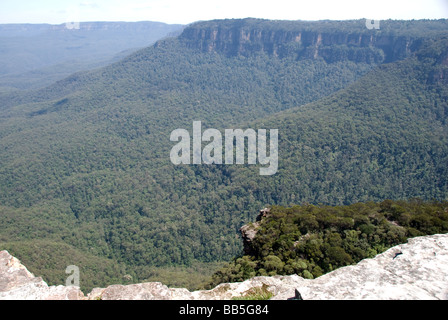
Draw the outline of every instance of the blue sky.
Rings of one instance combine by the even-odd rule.
[[[123,0],[0,0],[0,23],[47,23],[56,24],[73,21],[156,21],[185,24],[200,20],[206,20],[226,18],[243,18],[250,17],[272,19],[303,20],[309,20],[332,19],[336,20],[368,18],[381,20],[388,19],[429,19],[448,18],[448,0],[291,0],[273,0],[269,1],[235,0]]]

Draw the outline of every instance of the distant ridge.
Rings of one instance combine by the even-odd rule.
[[[23,89],[42,87],[78,71],[100,67],[121,59],[124,55],[143,47],[149,46],[156,41],[169,35],[173,35],[182,30],[182,25],[172,25],[159,22],[144,21],[140,22],[82,22],[73,25],[67,24],[0,24],[0,39],[2,46],[0,53],[0,88]]]
[[[405,58],[420,47],[422,38],[448,33],[448,22],[444,20],[427,21],[423,20],[409,21],[404,25],[402,21],[390,20],[381,21],[381,28],[372,30],[367,28],[365,19],[355,20],[333,21],[326,20],[318,21],[282,21],[248,18],[250,19],[230,19],[199,22],[187,26],[180,37],[188,46],[206,52],[216,51],[229,55],[249,55],[260,52],[282,57],[291,56],[302,59],[323,57],[327,62],[349,60],[372,63],[390,62]]]

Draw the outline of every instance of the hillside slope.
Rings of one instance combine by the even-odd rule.
[[[447,169],[448,158],[447,141],[447,117],[448,113],[447,62],[448,53],[447,37],[430,43],[414,57],[398,62],[380,66],[349,87],[319,101],[272,116],[252,125],[257,127],[280,128],[279,151],[279,173],[267,179],[255,179],[256,192],[277,194],[276,203],[303,203],[346,204],[371,200],[375,201],[388,198],[403,199],[418,197],[425,199],[448,199]],[[245,186],[254,184],[247,178]],[[276,192],[280,185],[282,193]]]
[[[438,34],[447,21],[416,23],[428,27],[406,28],[412,22],[396,22],[402,25],[398,34],[385,28],[394,50],[385,42],[344,43],[352,38],[335,36],[345,34],[352,24],[336,23],[299,24],[299,29],[311,29],[311,39],[333,39],[337,42],[325,42],[326,50],[340,53],[339,58],[331,61],[320,55],[300,54],[316,48],[314,41],[300,43],[288,36],[289,24],[237,20],[212,22],[239,31],[252,27],[254,31],[245,33],[243,51],[203,50],[208,38],[194,35],[209,34],[209,22],[189,26],[180,37],[160,41],[104,68],[75,74],[46,88],[2,96],[0,111],[0,183],[1,189],[0,246],[28,255],[33,243],[42,245],[55,254],[50,260],[71,265],[67,245],[75,252],[86,252],[89,267],[98,263],[96,258],[108,259],[100,273],[114,279],[130,274],[135,282],[153,276],[151,268],[228,261],[242,250],[238,235],[239,227],[253,219],[258,209],[267,205],[299,204],[304,202],[337,205],[363,201],[414,198],[447,200],[447,124],[446,41]],[[255,128],[279,130],[279,171],[273,176],[260,176],[257,165],[173,165],[170,160],[170,132],[179,128],[191,129],[194,120],[201,120],[204,128]],[[247,35],[258,34],[259,27],[267,32],[273,27],[279,36],[274,43],[283,54],[274,54],[256,38],[252,50]],[[224,36],[213,47],[224,48],[229,39]],[[365,57],[387,57],[395,62],[377,65],[385,61]],[[237,37],[229,48],[239,44],[242,38]],[[45,269],[36,263],[32,268]]]

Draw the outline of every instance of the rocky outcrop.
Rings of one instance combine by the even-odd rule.
[[[307,280],[299,279],[294,286],[300,293],[303,299],[345,299],[356,300],[377,299],[388,300],[392,299],[413,300],[430,300],[435,299],[448,300],[448,271],[446,267],[448,262],[448,235],[433,235],[435,236],[420,237],[409,239],[408,243],[394,247],[371,259],[366,259],[355,265],[341,268],[313,280]],[[276,295],[274,299],[282,299],[290,297],[293,293],[292,287]]]
[[[66,286],[48,286],[41,277],[36,277],[27,270],[16,258],[12,256],[6,251],[0,251],[0,300],[79,300],[84,298],[84,295],[78,287]]]
[[[302,299],[307,300],[339,299],[337,300],[388,299],[430,300],[439,299],[448,301],[448,234],[442,234],[409,239],[408,243],[396,246],[371,259],[365,259],[355,265],[344,267],[312,280],[302,278],[296,275],[265,277],[256,277],[242,282],[221,284],[210,290],[200,290],[191,292],[182,288],[170,288],[159,282],[152,282],[128,285],[112,285],[105,288],[97,288],[85,296],[77,287],[49,286],[40,278],[34,277],[20,262],[5,251],[0,252],[0,299],[30,299],[39,300],[43,299],[104,300],[226,300],[246,295],[256,288],[264,288],[272,293],[272,300]]]
[[[242,236],[243,242],[243,250],[245,255],[252,255],[254,252],[252,247],[253,239],[254,239],[261,220],[269,214],[270,210],[269,208],[265,208],[265,209],[260,210],[259,214],[256,218],[256,222],[254,223],[250,223],[243,226],[239,230]]]

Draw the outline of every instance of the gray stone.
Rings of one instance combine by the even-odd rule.
[[[85,297],[77,287],[49,286],[40,278],[33,276],[23,265],[6,251],[0,251],[0,299],[37,299],[142,300],[227,300],[244,295],[255,287],[266,287],[273,295],[272,300],[328,300],[332,299],[343,300],[388,300],[392,299],[413,300],[448,300],[448,234],[412,238],[405,244],[395,246],[371,259],[366,259],[354,265],[341,268],[315,279],[305,279],[296,275],[265,277],[261,276],[237,283],[223,283],[210,290],[189,291],[183,288],[170,288],[159,282],[151,282],[127,285],[111,285],[106,288],[95,288]]]
[[[54,286],[48,286],[41,277],[36,277],[26,269],[26,267],[21,264],[19,260],[12,256],[6,251],[0,251],[0,300],[79,300],[85,298],[79,287]]]

